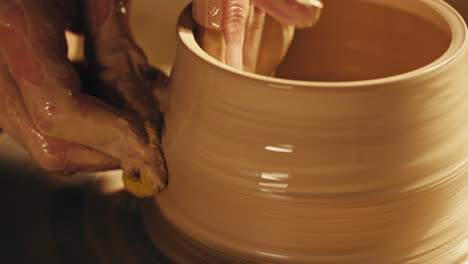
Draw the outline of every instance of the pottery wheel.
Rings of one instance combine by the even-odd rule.
[[[123,185],[120,180],[120,172],[110,172],[91,175],[78,175],[68,178],[61,178],[43,173],[28,159],[27,154],[5,135],[0,135],[0,173],[3,183],[0,193],[2,237],[0,245],[3,264],[34,263],[46,263],[50,264],[61,263],[110,263],[114,264],[141,263],[163,264],[170,263],[228,263],[222,254],[198,246],[182,236],[155,210],[143,210],[147,215],[142,214],[142,209],[152,201],[137,199],[123,189]],[[158,237],[149,238],[145,229],[144,218],[152,220],[154,229]]]
[[[0,174],[2,181],[0,194],[2,238],[0,242],[1,264],[46,263],[50,264],[61,263],[111,263],[115,264],[140,263],[242,263],[239,259],[201,246],[184,237],[168,223],[155,208],[152,199],[141,200],[134,197],[124,190],[118,172],[101,173],[96,175],[78,175],[68,178],[46,175],[31,163],[25,152],[4,135],[0,135]],[[152,222],[151,229],[145,229],[145,221]],[[465,257],[460,263],[466,264]],[[154,234],[151,238],[146,234]]]

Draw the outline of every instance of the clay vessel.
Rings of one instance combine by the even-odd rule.
[[[186,238],[220,254],[234,263],[422,263],[447,264],[462,263],[468,255],[468,163],[468,49],[466,25],[456,11],[441,0],[327,0],[320,24],[311,29],[298,31],[287,57],[278,72],[278,78],[265,77],[235,70],[208,56],[197,44],[194,37],[194,25],[189,7],[181,14],[177,30],[178,53],[169,86],[169,95],[165,111],[163,146],[169,170],[169,184],[167,189],[156,196],[151,206],[160,208],[164,216]],[[145,219],[149,231],[153,220]]]

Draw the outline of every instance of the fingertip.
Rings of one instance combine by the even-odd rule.
[[[127,191],[128,191],[137,197],[142,198],[153,196],[156,191],[156,190],[149,185],[145,183],[145,181],[142,177],[139,171],[126,167],[123,168],[122,180]]]
[[[243,49],[245,36],[246,24],[250,6],[248,0],[237,0],[235,1],[224,1],[224,7],[223,5],[224,12],[223,16],[222,25],[224,33],[224,37],[226,42],[226,64],[235,68],[241,70],[243,66]]]
[[[158,167],[149,165],[151,166],[144,166],[144,167],[140,169],[140,174],[142,178],[144,183],[147,183],[150,187],[150,188],[154,190],[161,191],[165,189],[166,185],[166,181],[167,179],[165,173],[158,168]]]
[[[323,7],[324,7],[322,2],[318,0],[310,0],[311,4],[309,8],[304,10],[304,18],[297,23],[296,26],[298,28],[307,28],[315,26],[319,21],[322,13]]]

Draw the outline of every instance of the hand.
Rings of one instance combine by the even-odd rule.
[[[152,95],[153,89],[158,81],[164,81],[164,75],[149,66],[145,56],[132,39],[128,22],[128,0],[2,0],[0,4],[0,77],[0,124],[8,133],[25,147],[36,161],[46,170],[63,172],[92,171],[122,167],[127,170],[137,171],[155,188],[164,188],[166,180],[165,164],[158,146],[151,145],[143,124],[158,124],[160,117],[158,106]],[[89,73],[85,78],[81,77],[67,57],[66,29],[85,35],[85,59],[83,71]],[[84,89],[96,96],[83,93]]]
[[[265,14],[270,15],[285,26],[285,29],[280,32],[273,41],[285,42],[283,46],[289,46],[293,33],[293,26],[302,28],[312,26],[318,21],[323,5],[320,0],[194,0],[194,18],[200,26],[198,30],[200,32],[199,41],[204,49],[211,55],[233,67],[250,71],[255,72],[257,61],[259,55],[263,32],[266,24],[265,19]],[[216,34],[216,30],[222,31],[222,35]],[[223,42],[225,43],[225,47],[218,45]]]

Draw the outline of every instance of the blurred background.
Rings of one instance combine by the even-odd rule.
[[[143,48],[152,64],[161,68],[167,73],[171,66],[176,54],[176,24],[178,16],[181,11],[187,4],[191,2],[190,0],[138,0],[133,2],[131,17],[134,35],[139,45]]]
[[[446,2],[447,2],[457,9],[465,18],[468,18],[468,1],[466,0],[446,0]]]

